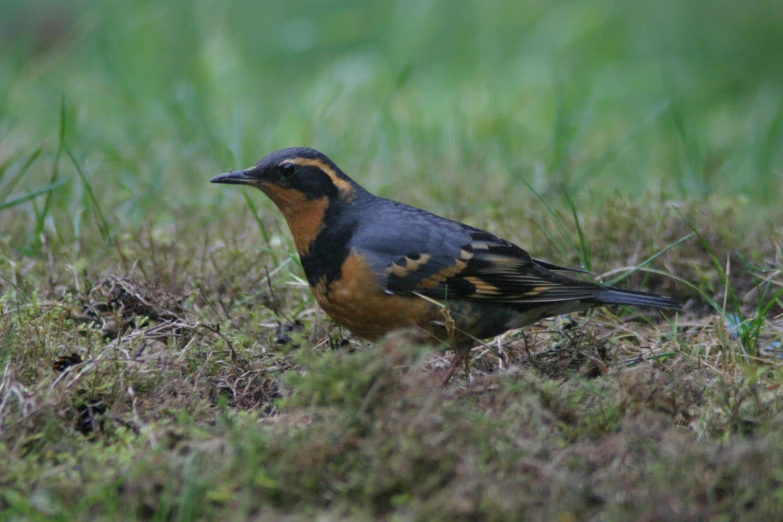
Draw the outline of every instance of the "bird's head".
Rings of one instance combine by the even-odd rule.
[[[314,149],[304,148],[288,148],[278,150],[267,155],[254,166],[247,169],[227,172],[212,179],[212,183],[247,185],[255,187],[263,191],[285,214],[292,209],[287,207],[309,201],[325,199],[331,201],[337,198],[348,201],[355,198],[360,187],[343,173],[329,158]]]
[[[275,204],[284,216],[292,232],[297,250],[302,256],[307,253],[312,242],[324,227],[327,211],[331,208],[336,210],[344,205],[351,205],[364,190],[349,178],[325,155],[315,150],[307,148],[286,148],[270,153],[254,166],[247,169],[227,172],[212,178],[211,183],[217,183],[254,186],[264,192]]]

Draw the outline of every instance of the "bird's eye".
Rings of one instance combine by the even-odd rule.
[[[295,170],[295,165],[291,163],[283,163],[280,167],[280,171],[283,176],[288,177],[289,177],[294,174]]]

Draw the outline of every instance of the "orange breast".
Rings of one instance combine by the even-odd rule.
[[[430,321],[443,318],[440,309],[437,305],[416,296],[387,295],[361,256],[355,252],[350,254],[343,266],[342,277],[338,280],[329,283],[322,281],[312,288],[315,299],[324,311],[337,323],[347,328],[360,337],[370,340],[375,340],[392,330],[404,327],[418,326],[430,331]]]

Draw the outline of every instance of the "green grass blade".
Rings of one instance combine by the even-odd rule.
[[[637,271],[645,267],[670,250],[693,237],[696,234],[692,232],[667,246],[640,263],[633,269],[614,279],[607,281],[607,284],[614,285],[633,275]]]
[[[591,271],[591,257],[590,248],[582,228],[574,202],[565,186],[563,184],[562,189],[568,206],[572,214],[579,238],[579,257],[580,263],[585,270]]]
[[[60,114],[60,121],[58,137],[58,146],[56,151],[49,182],[49,186],[55,185],[59,176],[59,162],[65,147],[66,117],[66,108],[65,95],[61,95]],[[37,215],[36,223],[34,233],[34,250],[40,250],[41,235],[44,229],[46,218],[49,214],[51,203],[52,191],[48,191],[42,210]]]
[[[11,155],[0,165],[0,182],[5,177],[5,173],[8,169],[16,160],[21,154],[21,151]]]
[[[561,218],[557,214],[554,210],[532,186],[526,180],[521,180],[535,196],[544,206],[547,211],[552,218],[560,235],[569,245],[573,251],[578,252],[579,248],[566,231]]]
[[[741,308],[739,305],[739,300],[733,287],[728,281],[728,276],[722,264],[710,246],[708,241],[702,236],[691,222],[675,207],[674,209],[692,230],[699,240],[702,246],[707,252],[714,267],[722,280],[726,281],[726,290],[731,303],[732,309],[737,315],[741,317]],[[722,315],[724,310],[722,305],[715,309],[718,314]]]
[[[2,193],[0,196],[0,203],[2,203],[14,190],[21,179],[24,175],[40,156],[45,146],[42,144],[34,151],[27,158],[17,174],[14,176],[4,188]],[[2,171],[0,174],[0,180],[4,173],[6,165],[4,165]]]
[[[561,242],[557,241],[557,239],[536,219],[531,219],[536,226],[547,238],[559,253],[562,259],[568,259],[568,254],[562,246]]]
[[[71,179],[65,179],[53,184],[31,192],[23,196],[21,196],[12,200],[0,203],[0,211],[17,206],[25,202],[44,194],[48,194],[57,188],[67,183]]]
[[[110,239],[110,227],[101,210],[100,205],[95,196],[94,192],[90,183],[69,147],[65,146],[65,150],[83,183],[90,199],[93,212],[100,233],[104,241],[108,242]]]
[[[278,259],[271,246],[271,238],[265,225],[259,216],[257,208],[252,199],[245,189],[242,189],[242,193],[246,203],[252,214],[255,220],[264,240],[269,248],[269,253],[275,266],[279,265]]]

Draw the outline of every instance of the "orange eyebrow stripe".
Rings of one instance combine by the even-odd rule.
[[[349,201],[355,197],[355,193],[353,188],[349,182],[344,179],[339,177],[336,171],[329,165],[318,159],[296,158],[292,160],[287,160],[282,163],[288,162],[302,166],[311,166],[317,168],[329,176],[332,182],[337,188],[341,196]]]

